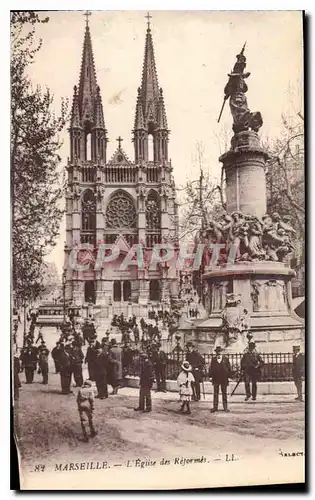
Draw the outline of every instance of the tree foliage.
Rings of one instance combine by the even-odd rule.
[[[295,234],[292,242],[295,249],[292,264],[296,271],[303,270],[304,262],[305,240],[305,188],[304,165],[304,118],[300,111],[294,114],[282,117],[282,130],[280,136],[272,140],[268,140],[264,145],[270,157],[268,164],[268,168],[266,177],[267,185],[267,211],[271,214],[277,211],[280,215],[291,215],[291,223],[295,230]]]
[[[55,262],[48,262],[43,265],[42,284],[43,289],[42,291],[42,295],[49,295],[60,289],[61,285],[61,278],[59,274]]]
[[[53,110],[53,97],[48,88],[44,89],[39,86],[34,87],[28,75],[28,68],[34,61],[42,42],[35,37],[36,24],[48,22],[48,18],[41,19],[36,12],[11,12],[11,186],[13,226],[12,230],[13,250],[12,260],[13,268],[13,288],[16,297],[25,300],[35,299],[41,288],[44,257],[55,243],[63,211],[60,207],[60,202],[63,192],[63,187],[61,183],[58,168],[61,159],[58,152],[62,144],[59,135],[66,123],[68,103],[62,101],[60,116],[56,116]]]
[[[304,119],[300,112],[295,116],[290,118],[283,115],[282,120],[283,128],[280,136],[272,141],[268,140],[264,145],[270,157],[266,178],[267,182],[267,207],[269,213],[276,212],[280,214],[289,214],[292,218],[292,222],[300,237],[304,235],[305,201],[304,162]]]

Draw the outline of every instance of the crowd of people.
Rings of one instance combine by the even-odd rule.
[[[122,344],[129,342],[133,342],[136,344],[143,344],[149,342],[161,342],[162,338],[162,330],[166,330],[168,332],[167,339],[171,340],[178,327],[179,314],[175,311],[169,312],[168,310],[158,309],[156,311],[152,309],[148,311],[148,322],[142,317],[138,323],[135,313],[130,319],[125,318],[123,312],[119,315],[115,314],[110,325],[118,328],[122,335],[121,340]],[[110,335],[110,330],[106,334]]]
[[[40,328],[35,342],[36,316],[32,317],[28,334],[24,340],[24,345],[19,356],[14,354],[14,398],[18,399],[20,385],[19,373],[24,370],[27,385],[33,383],[35,371],[42,376],[42,383],[47,385],[49,381],[49,354],[53,359],[56,373],[60,375],[61,394],[70,394],[72,381],[79,390],[77,400],[84,440],[88,439],[87,424],[91,427],[91,435],[96,433],[93,422],[94,397],[91,397],[93,381],[97,390],[96,398],[103,400],[109,397],[108,385],[112,386],[111,395],[117,395],[119,388],[124,386],[124,378],[132,373],[136,365],[139,376],[139,403],[135,411],[152,412],[151,390],[156,380],[156,391],[166,392],[167,365],[172,360],[161,348],[160,333],[157,327],[159,317],[156,312],[149,320],[158,320],[155,325],[141,318],[139,328],[135,316],[126,320],[123,315],[113,317],[112,325],[121,331],[121,342],[117,342],[116,338],[110,338],[110,331],[99,341],[95,326],[91,317],[86,320],[80,333],[71,320],[62,325],[60,337],[50,353]],[[180,412],[191,414],[190,402],[201,400],[201,390],[204,395],[204,380],[209,378],[213,385],[213,402],[212,413],[218,411],[219,393],[221,389],[223,410],[228,413],[227,387],[231,378],[235,378],[228,356],[224,354],[221,346],[217,346],[211,359],[210,366],[206,366],[205,360],[194,343],[188,342],[181,358],[181,365],[176,367],[178,375],[177,381],[181,403]],[[259,381],[263,360],[249,334],[248,344],[241,358],[240,371],[246,394],[245,402],[251,398],[254,402],[257,397],[257,382]],[[296,399],[303,402],[302,387],[304,358],[298,346],[293,347],[293,376],[298,395]],[[88,372],[88,381],[84,381],[83,372],[84,363]],[[134,336],[134,344],[131,345],[131,331]],[[82,349],[86,346],[85,355]]]

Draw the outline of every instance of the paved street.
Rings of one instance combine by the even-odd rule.
[[[267,398],[253,403],[244,403],[239,397],[230,402],[231,413],[219,412],[215,414],[210,414],[211,402],[208,400],[192,404],[192,415],[186,416],[178,413],[179,406],[177,393],[169,393],[163,397],[159,394],[153,394],[153,410],[151,414],[139,414],[132,409],[137,405],[138,390],[128,388],[122,389],[117,396],[111,396],[105,401],[96,400],[95,409],[95,422],[99,435],[88,443],[81,442],[81,428],[76,406],[75,389],[73,394],[65,396],[60,394],[59,376],[51,373],[48,387],[40,384],[41,377],[37,374],[33,385],[24,385],[24,374],[21,374],[22,386],[16,412],[16,422],[22,459],[27,469],[37,463],[51,463],[80,460],[104,460],[104,455],[111,460],[127,460],[131,457],[171,457],[189,450],[190,455],[205,454],[214,456],[235,451],[240,456],[263,454],[275,455],[279,450],[299,452],[303,450],[304,405],[289,401],[288,397],[277,403],[273,402]]]

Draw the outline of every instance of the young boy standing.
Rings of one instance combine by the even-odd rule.
[[[88,423],[90,430],[90,437],[94,437],[97,435],[97,431],[95,430],[93,421],[94,403],[94,392],[92,387],[92,383],[90,380],[86,380],[83,385],[83,387],[79,389],[77,397],[77,402],[78,408],[81,424],[83,435],[83,441],[88,443],[89,439],[87,432],[86,425]]]

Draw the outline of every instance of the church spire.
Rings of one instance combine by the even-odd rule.
[[[73,157],[85,160],[89,158],[93,161],[97,161],[106,162],[106,147],[107,143],[106,132],[102,102],[99,88],[97,82],[93,53],[90,29],[88,19],[91,14],[90,12],[85,12],[86,22],[80,72],[78,89],[76,86],[74,92],[71,119],[70,133],[72,144]]]
[[[157,123],[157,127],[159,130],[163,130],[167,131],[167,121],[165,107],[164,101],[163,92],[162,88],[160,88],[160,93],[158,107]]]
[[[87,20],[86,24],[82,56],[79,86],[79,100],[81,108],[81,117],[84,122],[92,123],[94,119],[94,102],[97,92],[97,82],[93,54],[91,37],[89,25]]]
[[[159,86],[155,60],[153,40],[151,30],[150,20],[152,16],[148,13],[146,16],[147,22],[147,27],[145,43],[144,60],[143,64],[141,86],[138,90],[134,128],[135,158],[137,162],[140,159],[145,161],[148,160],[148,135],[152,135],[154,139],[154,161],[161,161],[163,155],[163,160],[167,160],[167,154],[160,155],[159,151],[162,147],[166,153],[166,147],[161,142],[165,143],[168,139],[167,121],[163,95],[163,91]],[[163,131],[163,141],[162,136],[158,137],[158,131]]]
[[[147,15],[148,23],[146,35],[144,59],[142,75],[141,91],[142,97],[144,115],[147,121],[156,121],[157,107],[159,96],[159,88],[155,60],[153,42],[149,19],[152,17],[148,14]]]
[[[141,89],[139,86],[138,91],[138,95],[137,100],[135,117],[134,128],[136,130],[145,130],[145,126],[144,119],[142,103],[141,94]]]

